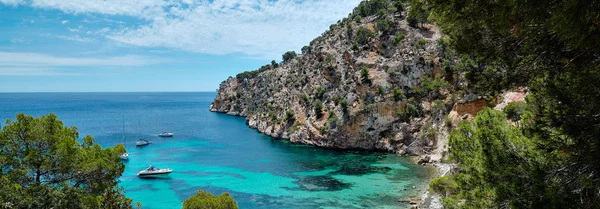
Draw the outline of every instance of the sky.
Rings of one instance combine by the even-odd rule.
[[[328,29],[330,25],[347,16],[361,0],[58,0],[0,0],[0,92],[158,92],[181,91],[215,91],[223,80],[240,72],[256,69],[272,60],[281,61],[282,53],[292,50],[298,51],[305,45]]]

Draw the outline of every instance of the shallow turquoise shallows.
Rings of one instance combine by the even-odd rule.
[[[94,136],[97,142],[104,146],[111,146],[124,142],[122,138],[122,124],[125,117],[125,136],[130,157],[120,183],[129,198],[142,203],[145,209],[181,208],[183,201],[197,190],[206,190],[216,194],[228,192],[235,198],[241,208],[405,208],[410,206],[397,200],[414,195],[427,183],[427,171],[421,167],[410,163],[404,158],[390,154],[353,151],[339,151],[292,144],[285,141],[271,139],[246,126],[243,118],[209,112],[208,108],[216,93],[15,93],[11,94],[0,94],[0,118],[13,118],[20,112],[35,116],[55,113],[67,126],[77,126],[82,136],[89,134]],[[141,179],[136,176],[137,172],[145,168],[150,164],[162,168],[170,168],[174,170],[169,178],[151,179]],[[144,138],[153,142],[149,146],[136,148],[134,142],[139,138]],[[157,134],[164,131],[174,132],[174,138],[159,138]]]

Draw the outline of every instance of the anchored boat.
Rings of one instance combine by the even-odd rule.
[[[151,144],[151,142],[147,140],[143,139],[139,139],[136,143],[136,146],[145,146]]]
[[[173,137],[174,134],[171,132],[163,132],[157,135],[160,137]]]
[[[139,177],[153,177],[164,176],[170,174],[172,171],[172,169],[163,169],[155,168],[154,166],[150,165],[148,168],[141,171],[138,174]]]

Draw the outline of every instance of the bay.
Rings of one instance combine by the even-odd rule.
[[[411,206],[397,201],[418,194],[418,190],[426,188],[428,173],[426,169],[411,163],[405,158],[391,154],[360,151],[345,151],[324,149],[303,145],[292,144],[286,141],[273,139],[247,127],[244,118],[209,112],[208,107],[217,94],[210,92],[192,92],[188,93],[0,93],[0,119],[14,119],[17,112],[38,117],[54,112],[67,126],[78,126],[81,136],[92,135],[101,146],[111,146],[125,142],[122,137],[122,123],[125,123],[126,146],[131,159],[123,163],[127,166],[119,183],[125,190],[126,196],[143,205],[145,209],[181,208],[183,201],[199,189],[218,194],[229,192],[242,208],[406,208]],[[168,178],[154,179],[140,179],[135,175],[150,164],[160,168],[170,168],[175,171]],[[149,139],[153,143],[146,147],[135,147],[135,141],[139,138]],[[164,131],[175,132],[174,138],[160,138],[156,135]]]

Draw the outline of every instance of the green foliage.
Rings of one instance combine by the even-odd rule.
[[[458,53],[469,57],[473,64],[466,65],[465,74],[471,88],[494,94],[501,90],[524,86],[531,87],[527,102],[532,111],[526,111],[521,120],[527,119],[527,125],[521,128],[526,137],[544,149],[537,150],[543,153],[549,162],[535,175],[530,175],[532,168],[513,171],[529,178],[529,182],[523,180],[518,177],[495,179],[496,185],[501,184],[509,186],[523,183],[509,196],[489,189],[484,181],[470,181],[470,188],[486,188],[477,191],[494,191],[495,195],[481,198],[493,204],[514,208],[589,208],[600,204],[600,151],[598,117],[600,110],[600,98],[594,85],[600,78],[600,41],[598,41],[600,30],[598,23],[600,6],[596,1],[488,1],[424,0],[425,4],[430,8],[443,33],[447,35],[448,45]],[[481,166],[498,167],[503,168],[508,164],[518,168],[526,158],[505,159],[510,156],[499,156],[503,161],[482,161]],[[524,192],[519,188],[528,188],[530,193]],[[537,187],[529,186],[537,182]]]
[[[369,112],[373,111],[377,109],[377,105],[375,104],[370,104],[366,106],[365,106],[364,110],[365,112]]]
[[[288,130],[288,132],[294,132],[298,130],[299,130],[302,125],[301,123],[297,122],[295,122]]]
[[[388,13],[389,12],[385,9],[380,9],[377,13],[377,18],[380,19],[384,18]]]
[[[119,155],[126,152],[123,145],[107,148],[103,148],[94,142],[94,137],[87,135],[78,143],[79,134],[76,127],[65,127],[61,121],[53,114],[35,118],[22,114],[18,114],[15,121],[7,120],[6,124],[0,131],[0,199],[3,204],[10,204],[12,208],[131,208],[132,201],[124,196],[122,189],[118,187],[118,180],[124,169]]]
[[[359,50],[359,48],[357,42],[354,42],[351,49],[355,51]]]
[[[341,106],[343,111],[346,112],[347,112],[348,108],[348,101],[345,99],[340,102],[340,106]]]
[[[323,126],[319,127],[319,132],[321,135],[325,135],[326,134],[328,130],[328,126]]]
[[[385,94],[385,90],[382,86],[378,86],[378,93],[381,97],[382,96]]]
[[[369,83],[370,79],[369,81],[369,72],[368,68],[363,66],[361,69],[360,74],[361,78],[363,83]]]
[[[418,110],[416,106],[410,103],[408,103],[405,109],[399,109],[396,113],[396,114],[401,120],[405,122],[409,122],[411,117],[415,117],[418,116]]]
[[[336,64],[336,59],[333,55],[328,53],[325,57],[324,61],[325,61],[326,64],[332,65]]]
[[[312,49],[308,46],[303,46],[301,49],[302,54],[305,54],[310,53],[310,49]]]
[[[433,79],[428,76],[426,76],[421,79],[420,87],[416,87],[412,89],[411,90],[410,92],[412,96],[414,96],[418,98],[427,98],[432,100],[443,99],[440,91],[442,90],[451,88],[451,85],[446,81],[441,78],[437,77]]]
[[[406,99],[406,97],[404,95],[402,90],[398,88],[394,88],[393,91],[393,97],[395,101],[400,101],[404,99]]]
[[[361,23],[361,17],[359,16],[355,16],[353,20],[357,23]]]
[[[323,100],[322,99],[324,98],[325,90],[324,88],[319,86],[319,87],[316,88],[315,93],[316,98]]]
[[[392,32],[394,28],[394,23],[386,19],[381,19],[376,22],[376,29],[384,34],[388,34]]]
[[[513,120],[511,121],[517,122],[521,120],[521,117],[525,112],[527,105],[525,102],[521,101],[519,102],[513,102],[508,104],[503,110],[506,115],[507,115],[508,119]]]
[[[400,33],[396,35],[392,41],[392,42],[394,45],[398,45],[401,41],[405,39],[405,35],[401,33]]]
[[[252,71],[247,71],[240,73],[236,75],[236,78],[241,81],[246,79],[250,79],[254,78],[259,75],[259,74],[268,70],[272,68],[272,67],[277,69],[278,65],[274,60],[271,63],[273,64],[268,64],[260,67],[259,69]]]
[[[237,209],[238,207],[237,202],[226,192],[218,196],[215,196],[208,192],[200,190],[199,189],[196,193],[184,201],[182,209]]]
[[[548,196],[544,197],[546,190],[552,188],[548,185],[544,185],[544,182],[539,180],[542,169],[548,159],[542,154],[533,141],[523,135],[519,129],[506,123],[506,117],[502,112],[489,109],[483,109],[472,123],[463,122],[457,130],[452,131],[449,140],[449,158],[459,165],[458,172],[451,177],[457,184],[460,190],[456,190],[456,186],[452,185],[448,187],[437,187],[438,191],[448,195],[443,200],[448,207],[453,208],[459,207],[464,208],[489,208],[495,205],[505,205],[512,208],[533,208],[552,201]],[[465,205],[454,205],[463,200]]]
[[[452,194],[456,194],[458,192],[459,186],[453,179],[452,176],[444,176],[434,179],[430,184],[430,188],[435,192],[447,196]]]
[[[301,94],[300,97],[302,101],[306,104],[310,104],[310,100],[308,96],[305,94]]]
[[[370,30],[366,28],[362,27],[360,27],[357,32],[356,36],[355,37],[355,42],[358,44],[364,45],[364,44],[368,43],[369,38],[373,37],[374,35],[374,33]]]
[[[319,119],[323,116],[323,112],[324,106],[322,102],[320,101],[316,101],[315,106],[314,104],[314,109],[316,116],[317,119]]]
[[[444,121],[444,124],[448,127],[452,127],[452,119],[448,116],[447,115]]]
[[[381,10],[386,10],[390,5],[390,4],[389,0],[371,0],[367,1],[362,1],[355,9],[355,13],[356,13],[362,17],[366,17],[369,16],[374,15]]]
[[[421,39],[417,41],[416,44],[417,46],[421,47],[426,45],[427,43],[427,41],[423,39]]]
[[[289,110],[286,112],[285,119],[287,122],[291,122],[295,121],[295,115],[293,111],[291,110]]]
[[[418,27],[418,25],[423,23],[427,23],[429,17],[429,13],[425,8],[424,3],[420,0],[411,0],[411,6],[408,15],[407,20],[408,24],[412,27]]]
[[[400,12],[405,10],[404,0],[394,0],[393,4],[396,9],[396,11]]]
[[[287,52],[282,55],[283,61],[283,62],[287,62],[295,58],[297,55],[295,51],[289,51]]]

